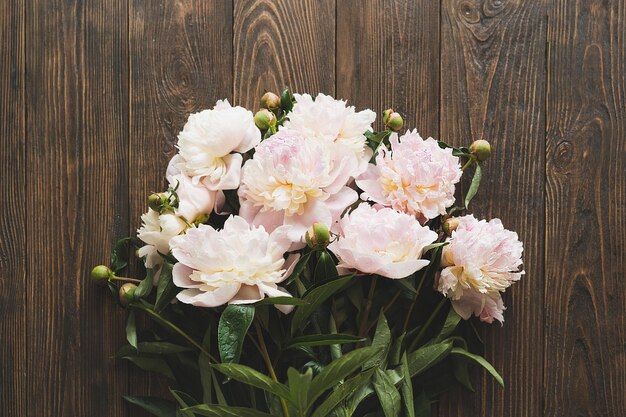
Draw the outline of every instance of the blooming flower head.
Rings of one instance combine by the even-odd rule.
[[[359,169],[356,174],[363,172],[371,156],[371,152],[366,143],[365,132],[372,129],[372,124],[375,120],[377,114],[368,109],[356,112],[354,106],[346,106],[346,101],[337,100],[330,96],[319,93],[315,98],[307,94],[294,94],[296,102],[285,123],[285,129],[298,131],[308,138],[317,138],[329,143],[348,149],[357,161]]]
[[[503,323],[504,306],[500,295],[514,282],[520,279],[524,272],[519,270],[522,263],[523,244],[519,241],[517,233],[505,229],[499,219],[488,220],[478,220],[471,215],[461,217],[459,225],[448,240],[449,244],[443,248],[442,261],[443,268],[438,284],[438,290],[452,300],[452,304],[456,312],[465,319],[474,314],[484,321],[490,323],[495,319]]]
[[[181,302],[203,307],[216,307],[227,303],[236,304],[252,303],[267,297],[292,296],[277,285],[288,277],[291,272],[283,256],[292,242],[287,238],[289,226],[279,227],[271,233],[266,232],[264,228],[251,226],[240,216],[231,216],[226,221],[222,230],[218,231],[210,226],[201,224],[196,228],[189,229],[185,235],[178,236],[171,240],[172,252],[179,262],[173,267],[173,281],[178,287],[185,288],[176,296]],[[288,306],[279,306],[282,311],[290,311]]]
[[[423,140],[415,129],[399,137],[395,133],[390,136],[391,151],[381,148],[376,158],[376,165],[370,164],[365,172],[356,180],[357,184],[364,192],[363,197],[392,208],[422,218],[430,219],[446,213],[446,208],[454,204],[455,184],[460,180],[462,173],[458,157],[453,156],[450,148],[442,149],[434,139],[430,138]]]
[[[241,202],[240,215],[254,225],[263,225],[266,230],[270,231],[283,224],[292,226],[291,235],[294,242],[300,242],[306,231],[315,221],[330,225],[340,217],[345,208],[357,200],[358,196],[355,191],[345,186],[356,166],[356,161],[347,155],[314,138],[306,138],[293,131],[282,131],[261,143],[256,149],[253,159],[247,161],[243,168],[239,197]]]
[[[387,208],[375,208],[366,203],[361,203],[357,208],[342,218],[339,223],[339,238],[328,247],[340,260],[339,266],[395,279],[407,277],[429,264],[429,260],[421,259],[425,247],[437,240],[437,234],[428,228],[423,226],[412,216]]]
[[[138,250],[138,256],[145,259],[145,264],[147,268],[158,268],[163,262],[162,257],[168,254],[170,250],[169,242],[172,238],[184,232],[187,227],[186,223],[174,214],[168,213],[160,214],[156,211],[149,209],[149,211],[141,216],[142,225],[137,231],[137,237],[147,244]]]
[[[193,180],[194,185],[201,182],[210,190],[236,189],[239,185],[241,166],[243,158],[240,154],[232,152],[247,152],[259,143],[261,139],[260,131],[255,126],[252,112],[238,106],[233,108],[226,99],[217,102],[213,109],[191,114],[178,138],[177,146],[182,159],[177,162],[177,168]]]

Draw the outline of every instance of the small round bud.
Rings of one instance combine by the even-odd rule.
[[[91,272],[91,276],[92,280],[99,282],[102,282],[107,280],[111,277],[112,273],[110,269],[107,266],[103,265],[99,265],[95,267],[94,267]]]
[[[261,98],[260,102],[262,107],[268,109],[272,110],[277,109],[280,107],[280,97],[277,95],[271,92],[266,92]]]
[[[387,125],[389,118],[392,113],[394,113],[394,109],[390,108],[383,111],[383,122],[385,126]]]
[[[442,226],[443,230],[446,235],[451,236],[453,231],[456,230],[460,223],[460,219],[457,217],[452,217],[445,220]]]
[[[256,125],[259,129],[264,130],[268,129],[276,124],[276,116],[270,111],[266,109],[261,109],[255,114],[254,119]]]
[[[308,229],[305,235],[305,240],[309,247],[314,248],[322,248],[327,246],[330,240],[330,232],[327,226],[322,223],[316,222]]]
[[[119,292],[119,296],[120,304],[125,307],[129,305],[135,299],[134,295],[137,285],[130,283],[125,283],[120,287]]]
[[[163,209],[165,204],[169,202],[169,194],[161,192],[163,193],[152,193],[148,198],[148,204],[149,208],[155,211],[161,212]]]
[[[470,150],[471,154],[475,156],[477,160],[482,162],[490,157],[491,148],[489,142],[483,139],[474,141],[471,145]]]
[[[390,114],[386,123],[386,126],[393,131],[398,131],[402,129],[404,123],[403,119],[399,113],[395,112],[394,112]]]

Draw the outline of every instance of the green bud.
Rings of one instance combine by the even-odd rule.
[[[477,160],[482,162],[490,157],[491,148],[489,142],[481,139],[482,140],[477,140],[472,143],[469,149],[470,149],[471,154],[475,156]]]
[[[262,107],[268,109],[272,110],[277,109],[280,107],[280,97],[277,95],[271,92],[266,92],[261,98],[260,102]]]
[[[444,232],[447,236],[451,236],[453,231],[456,230],[460,223],[460,219],[456,217],[452,217],[445,220],[442,226],[442,228]]]
[[[166,193],[152,193],[148,198],[148,204],[149,208],[155,211],[159,212],[163,211],[164,207],[169,201],[169,195]]]
[[[330,232],[327,226],[322,223],[316,222],[308,229],[305,235],[305,239],[308,246],[315,249],[322,248],[326,247],[330,241]]]
[[[107,280],[112,276],[112,272],[107,266],[103,265],[99,265],[95,267],[94,267],[91,272],[91,279],[97,282],[103,282]]]
[[[204,224],[208,223],[210,215],[202,213],[196,217],[192,223],[195,225]]]
[[[264,130],[268,129],[276,124],[276,116],[270,111],[266,109],[261,109],[255,114],[254,119],[256,125],[259,129]]]
[[[396,112],[392,112],[388,117],[386,122],[386,126],[393,131],[398,131],[402,129],[404,123],[403,119],[400,114]]]
[[[120,304],[125,307],[129,305],[135,298],[134,294],[138,285],[131,283],[125,283],[120,287],[119,292],[119,296]]]

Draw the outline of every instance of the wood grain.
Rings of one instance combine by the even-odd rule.
[[[626,3],[617,1],[553,1],[550,15],[547,110],[546,265],[546,301],[544,355],[545,416],[626,416],[626,215],[624,208],[626,193],[626,111],[625,107],[626,71]]]
[[[107,299],[107,289],[96,287],[88,278],[91,267],[106,260],[113,239],[127,231],[127,122],[128,115],[126,6],[115,1],[92,2],[39,0],[30,2],[27,9],[25,54],[28,79],[26,84],[27,128],[25,139],[28,171],[26,177],[26,205],[28,209],[26,245],[27,261],[27,381],[25,412],[27,416],[58,417],[122,415],[124,410],[120,396],[127,391],[127,377],[123,370],[115,369],[110,356],[121,343],[123,316]]]
[[[341,0],[337,4],[337,96],[351,100],[358,108],[370,108],[380,114],[388,107],[392,107],[403,115],[408,126],[415,128],[425,137],[439,135],[439,13],[440,6],[437,2],[425,0],[414,1],[400,0],[387,0],[381,1]],[[378,119],[376,127],[382,129],[382,122]]]
[[[181,0],[156,2],[145,0],[130,0],[130,27],[129,40],[131,61],[130,74],[130,146],[127,161],[129,165],[130,234],[140,226],[140,215],[147,210],[146,197],[153,191],[161,191],[166,186],[165,173],[168,161],[176,152],[177,135],[182,129],[190,113],[213,107],[217,99],[232,98],[232,1]],[[166,386],[169,382],[132,367],[131,372],[131,392],[137,394],[170,396]],[[136,415],[138,409],[132,408],[131,415]]]
[[[26,167],[25,149],[24,38],[24,3],[20,0],[5,2],[0,19],[0,99],[0,190],[0,195],[5,196],[0,213],[0,283],[0,336],[3,345],[0,351],[0,414],[21,417],[25,416],[26,402],[26,350],[27,342],[25,330],[26,326],[26,293],[24,289],[26,281],[25,228],[26,224],[25,195],[24,190],[26,183],[24,175]]]
[[[442,398],[439,416],[479,415],[484,416],[542,416],[542,381],[543,355],[540,341],[543,337],[544,261],[544,203],[543,199],[545,159],[544,129],[545,65],[544,49],[546,38],[545,4],[541,1],[469,1],[447,0],[442,3],[441,20],[442,29],[441,50],[441,139],[450,143],[469,145],[473,140],[486,139],[492,143],[492,155],[485,165],[481,190],[469,209],[479,218],[501,218],[506,228],[517,231],[525,245],[525,276],[507,291],[504,297],[506,307],[504,327],[493,325],[483,331],[487,347],[486,356],[504,376],[507,387],[505,392],[483,370],[475,381],[476,395],[453,393]]]
[[[235,103],[256,111],[259,106],[259,100],[265,91],[272,91],[278,94],[288,85],[294,92],[304,92],[314,95],[320,92],[334,95],[335,85],[335,0],[234,0],[233,40],[234,66],[233,70]]]

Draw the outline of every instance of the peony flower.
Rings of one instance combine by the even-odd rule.
[[[137,231],[137,237],[147,244],[138,250],[138,256],[145,259],[145,266],[148,268],[158,268],[163,262],[162,257],[168,254],[170,250],[169,242],[172,238],[184,232],[188,225],[181,219],[172,213],[160,214],[156,211],[149,209],[149,211],[141,216],[142,225]]]
[[[329,225],[338,220],[344,210],[358,199],[356,192],[345,185],[356,167],[356,162],[349,154],[328,146],[319,140],[306,138],[293,131],[281,131],[261,143],[256,149],[253,159],[247,161],[243,168],[239,196],[241,204],[240,215],[255,226],[263,225],[269,232],[281,225],[292,225],[290,236],[294,242],[301,242],[306,231],[313,223],[318,222]]]
[[[238,106],[232,108],[227,100],[217,102],[213,110],[204,110],[198,113],[191,114],[178,138],[177,147],[182,158],[176,165],[179,170],[192,179],[194,186],[201,182],[210,190],[214,191],[230,189],[236,189],[239,185],[242,160],[242,155],[233,152],[247,152],[259,143],[261,139],[261,133],[255,125],[252,112]]]
[[[184,161],[180,155],[176,155],[171,159],[167,169],[166,177],[171,187],[176,189],[179,204],[176,210],[176,214],[184,218],[191,223],[200,216],[204,214],[209,215],[216,207],[216,203],[223,200],[223,193],[220,191],[211,191],[202,184],[198,183],[194,183],[192,179],[180,171],[179,166]]]
[[[447,240],[450,244],[443,248],[442,261],[443,268],[438,283],[438,290],[452,300],[452,306],[461,317],[468,319],[473,313],[485,322],[492,323],[494,319],[503,322],[504,305],[500,296],[512,283],[520,279],[525,271],[519,271],[522,261],[523,244],[519,241],[516,233],[505,229],[498,218],[490,221],[478,220],[471,215],[460,217],[460,224]]]
[[[356,179],[357,185],[365,192],[361,197],[412,215],[422,218],[430,219],[446,213],[446,208],[454,204],[455,184],[460,180],[462,173],[458,157],[453,156],[451,148],[441,149],[433,138],[423,140],[415,129],[400,137],[395,133],[390,136],[391,150],[381,148],[376,158],[376,165],[370,164],[365,173]]]
[[[259,301],[265,297],[291,296],[287,291],[276,285],[288,277],[295,262],[289,262],[291,267],[283,257],[292,242],[288,239],[289,226],[279,227],[270,234],[262,227],[251,226],[240,216],[231,216],[226,221],[222,230],[218,231],[209,225],[200,224],[197,228],[189,229],[186,234],[173,238],[171,242],[172,252],[179,262],[173,267],[173,281],[178,287],[185,288],[176,296],[180,302],[203,307],[216,307],[227,303],[236,304],[244,304]],[[277,306],[284,312],[290,311],[290,306]]]
[[[366,203],[361,203],[356,209],[343,217],[339,223],[339,238],[328,247],[340,260],[339,267],[355,269],[359,271],[371,274],[376,274],[389,278],[398,279],[406,277],[421,269],[429,264],[429,260],[421,259],[425,247],[437,240],[437,234],[427,227],[423,226],[413,217],[389,208],[375,208]]]
[[[335,144],[339,147],[345,148],[351,153],[358,163],[355,175],[362,173],[365,169],[371,157],[371,150],[367,145],[364,133],[372,129],[372,124],[376,118],[376,113],[368,109],[356,113],[354,106],[346,106],[346,101],[337,100],[332,97],[320,93],[314,98],[307,94],[294,94],[296,102],[284,125],[284,129],[297,131],[308,138],[317,138],[327,143]]]

